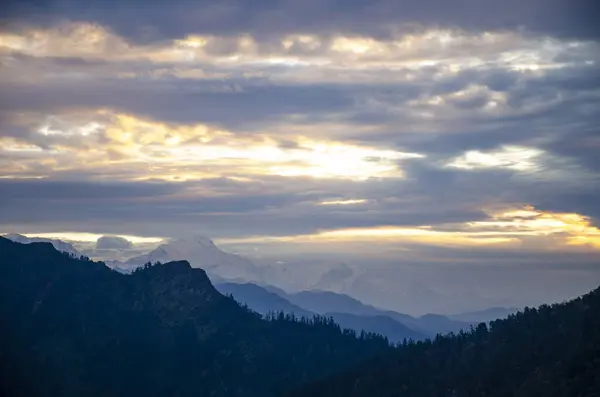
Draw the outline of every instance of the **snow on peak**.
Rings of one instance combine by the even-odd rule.
[[[199,244],[206,247],[216,247],[213,241],[209,238],[205,236],[200,235],[196,235],[191,238],[192,241],[194,241]],[[185,238],[184,241],[186,240]]]
[[[222,251],[209,238],[202,236],[191,236],[191,237],[175,240],[161,245],[146,255],[142,255],[128,260],[126,264],[133,265],[141,265],[149,262],[154,263],[156,262],[165,263],[173,261],[185,260],[189,261],[192,267],[201,268],[205,270],[210,274],[225,279],[234,280],[257,281],[261,279],[259,270],[251,261],[236,255]]]
[[[169,246],[176,246],[180,248],[197,249],[201,247],[212,250],[219,250],[214,243],[210,238],[200,235],[194,235],[194,236],[177,239],[171,241],[167,244],[162,244]]]

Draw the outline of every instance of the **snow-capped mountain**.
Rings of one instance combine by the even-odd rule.
[[[78,257],[84,255],[76,249],[72,244],[57,239],[53,239],[34,237],[28,237],[18,234],[11,233],[13,234],[7,234],[2,236],[15,242],[26,244],[37,242],[43,242],[52,244],[56,250],[68,253]]]
[[[210,276],[225,280],[254,281],[262,281],[261,269],[250,261],[237,255],[225,252],[221,250],[209,239],[203,236],[196,236],[194,237],[176,240],[161,245],[149,253],[132,258],[124,263],[129,266],[140,266],[148,262],[152,263],[159,262],[163,263],[181,260],[187,260],[194,267],[201,268],[205,270]]]

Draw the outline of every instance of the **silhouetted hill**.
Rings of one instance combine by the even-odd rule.
[[[476,396],[499,397],[509,396],[518,397],[595,397],[600,395],[600,288],[582,297],[563,304],[544,305],[536,309],[528,308],[503,320],[493,321],[489,327],[484,323],[479,324],[472,332],[462,332],[456,335],[436,337],[434,341],[425,341],[405,344],[394,351],[364,362],[351,370],[301,389],[289,396],[334,397],[401,397],[408,396],[429,397],[448,396],[457,397]]]
[[[203,270],[191,268],[185,260],[143,268],[128,276],[111,270],[102,264],[60,253],[47,243],[18,244],[0,237],[0,393],[4,396],[213,396],[265,397],[279,395],[284,391],[351,365],[390,348],[385,340],[369,333],[356,338],[354,332],[344,331],[332,321],[321,317],[300,321],[279,313],[266,320],[215,290]]]

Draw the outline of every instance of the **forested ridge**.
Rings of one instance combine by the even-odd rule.
[[[482,323],[470,332],[461,332],[455,335],[439,336],[432,340],[404,344],[392,352],[366,361],[346,372],[315,383],[287,396],[294,397],[306,396],[323,397],[341,396],[348,397],[462,397],[470,396],[493,397],[587,397],[600,396],[600,288],[569,302],[526,309],[505,319],[493,321],[488,325]]]
[[[299,319],[281,314],[265,319],[215,290],[203,270],[191,268],[186,261],[146,267],[129,276],[112,271],[102,264],[60,253],[49,244],[39,243],[24,245],[0,238],[0,339],[0,386],[4,396],[217,396],[264,397],[281,395],[285,391],[391,348],[384,338],[370,334],[357,335],[353,332],[341,330],[332,320],[321,317]]]

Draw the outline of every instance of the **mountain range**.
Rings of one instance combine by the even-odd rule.
[[[245,304],[250,308],[262,314],[281,312],[309,318],[317,314],[321,314],[327,318],[331,318],[342,327],[354,330],[359,333],[362,331],[376,333],[384,336],[393,342],[400,342],[406,339],[425,339],[427,335],[410,328],[388,316],[375,314],[363,315],[354,314],[350,312],[330,310],[322,310],[326,307],[321,305],[321,310],[308,310],[306,306],[297,305],[275,293],[253,284],[244,284],[224,283],[215,285],[220,292],[231,296],[238,301]]]
[[[439,333],[457,332],[470,327],[471,323],[456,321],[440,315],[428,315],[417,317],[391,311],[378,309],[374,307],[363,303],[349,296],[328,291],[304,291],[297,293],[289,293],[276,289],[268,290],[264,287],[249,283],[240,284],[232,283],[217,283],[216,288],[222,293],[231,295],[238,301],[246,304],[252,309],[263,314],[276,311],[281,311],[302,316],[316,314],[332,317],[342,326],[359,331],[377,332],[387,337],[392,341],[399,342],[406,338],[417,340],[432,337]]]
[[[113,260],[104,263],[120,273],[127,274],[147,263],[165,263],[182,260],[188,261],[192,267],[204,269],[220,291],[232,295],[237,300],[248,305],[253,310],[262,314],[280,311],[298,316],[310,317],[316,314],[331,317],[341,325],[356,331],[375,332],[388,337],[390,341],[399,342],[406,338],[418,340],[441,333],[457,332],[481,321],[487,321],[514,312],[497,308],[486,312],[465,314],[453,317],[432,314],[416,317],[392,311],[375,308],[347,295],[330,291],[314,290],[295,292],[287,292],[280,288],[263,283],[265,279],[275,279],[270,267],[258,266],[243,257],[222,251],[208,238],[201,236],[196,236],[185,239],[176,240],[162,244],[150,252],[122,262]],[[77,256],[83,255],[70,244],[57,239],[30,238],[20,235],[12,234],[4,237],[23,243],[40,242],[49,242],[58,250]],[[325,270],[319,278],[321,284],[332,282],[336,274],[347,277],[353,271],[341,262]],[[276,274],[281,275],[283,267],[278,267]],[[314,278],[319,272],[312,272]],[[288,277],[288,272],[282,272]]]
[[[344,329],[327,317],[300,318],[282,311],[264,316],[219,293],[203,270],[194,268],[186,261],[144,266],[127,275],[111,270],[103,264],[58,251],[49,243],[22,244],[0,237],[0,340],[0,396],[154,396],[273,397],[277,396],[354,397],[514,396],[593,397],[600,392],[600,288],[569,302],[524,309],[504,319],[480,324],[471,330],[423,340],[406,340],[394,347],[378,335]],[[352,318],[339,317],[351,324]],[[274,293],[263,288],[259,293]]]
[[[217,291],[203,270],[194,268],[186,261],[172,262],[157,266],[145,266],[128,275],[121,274],[101,264],[56,251],[50,243],[19,244],[0,237],[0,339],[0,394],[4,396],[201,396],[230,397],[277,396],[306,382],[351,365],[390,348],[386,340],[376,335],[345,331],[332,321],[321,317],[299,320],[281,313],[265,319]]]

